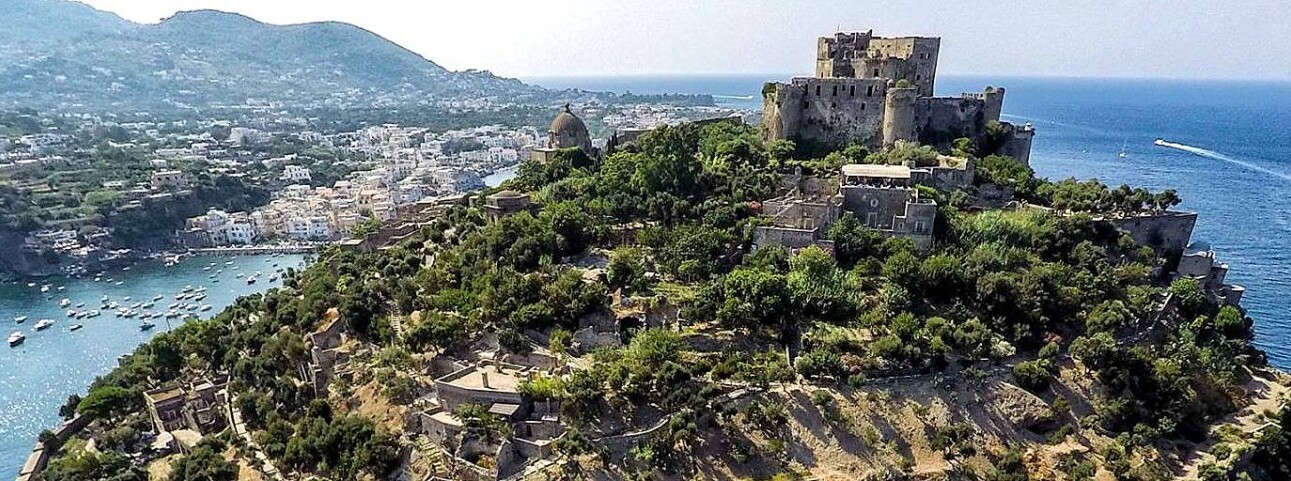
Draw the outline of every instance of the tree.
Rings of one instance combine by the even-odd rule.
[[[125,413],[137,404],[138,395],[124,388],[116,386],[100,386],[90,390],[86,397],[79,402],[76,409],[79,414],[87,415],[101,419],[110,419]]]
[[[834,243],[835,254],[840,264],[848,268],[855,265],[862,260],[877,256],[882,240],[878,234],[862,225],[852,212],[847,212],[829,228],[828,236]]]
[[[1019,386],[1031,392],[1038,392],[1048,387],[1050,374],[1042,360],[1030,360],[1021,362],[1015,365],[1012,373]]]
[[[235,481],[238,476],[237,467],[225,459],[210,446],[206,445],[200,445],[188,454],[171,463],[171,472],[168,481]]]
[[[65,419],[70,419],[76,415],[77,408],[83,398],[77,394],[71,394],[67,399],[65,403],[59,407],[59,416]]]
[[[1180,315],[1187,319],[1194,318],[1204,313],[1209,306],[1210,302],[1205,291],[1200,282],[1195,279],[1182,277],[1172,282],[1168,289],[1177,305]]]

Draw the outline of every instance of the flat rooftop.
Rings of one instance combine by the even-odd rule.
[[[145,396],[150,402],[155,404],[182,397],[184,393],[183,389],[177,386],[170,388],[145,392]]]
[[[458,371],[443,377],[436,381],[452,386],[466,389],[479,390],[488,390],[511,393],[518,392],[518,387],[521,380],[521,371],[514,368],[503,367],[500,371],[492,365],[486,366],[472,366]],[[485,387],[485,379],[486,375],[488,387]]]
[[[910,178],[910,168],[902,165],[885,165],[863,164],[848,164],[841,167],[843,175],[847,177],[899,178],[900,179],[906,179]]]

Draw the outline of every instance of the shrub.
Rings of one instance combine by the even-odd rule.
[[[1046,389],[1049,383],[1050,373],[1045,367],[1042,361],[1036,360],[1019,362],[1013,369],[1013,375],[1020,387],[1032,392],[1037,392]]]

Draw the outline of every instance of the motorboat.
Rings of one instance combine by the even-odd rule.
[[[65,308],[71,305],[72,303],[70,299],[64,298],[59,303],[60,307]]]
[[[46,329],[50,327],[54,324],[54,321],[50,319],[43,319],[34,324],[34,330],[39,331]]]
[[[22,344],[25,340],[26,336],[20,331],[15,331],[8,336],[8,342],[9,346],[13,347]]]
[[[28,318],[28,316],[18,316],[14,318],[15,323],[16,323],[20,324],[25,322]]]
[[[156,326],[156,324],[149,321],[145,321],[139,325],[139,329],[142,331],[146,331],[150,330]]]
[[[73,332],[82,329],[84,326],[81,324],[75,324],[68,329]]]

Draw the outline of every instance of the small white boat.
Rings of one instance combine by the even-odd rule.
[[[256,278],[253,276],[246,279],[247,284],[253,284],[256,282]]]
[[[79,309],[79,308],[83,308],[85,307],[85,303],[84,302],[80,302],[75,304],[75,307]]]
[[[69,317],[75,317],[77,313],[77,311],[73,310],[68,310],[65,314]]]
[[[54,321],[50,319],[42,319],[33,326],[36,331],[40,331],[48,328],[54,324]]]
[[[84,326],[81,324],[75,324],[68,329],[73,332],[82,329]]]
[[[147,331],[155,327],[155,323],[153,323],[149,321],[144,321],[146,322],[141,323],[139,327],[141,331]]]
[[[8,336],[8,342],[9,346],[13,347],[22,344],[26,337],[23,333],[19,331],[15,331]]]
[[[208,311],[212,309],[214,307],[213,306],[209,304],[206,304],[201,306],[200,311]]]
[[[119,286],[124,285],[124,282],[122,281],[117,281],[113,283],[115,284],[113,285]]]
[[[159,301],[163,299],[165,297],[162,295],[157,295],[152,298],[152,301]]]
[[[60,301],[60,307],[66,308],[67,307],[71,305],[72,303],[69,299],[65,298]]]
[[[24,322],[28,319],[28,316],[18,316],[14,318],[15,323],[19,323],[20,324]]]
[[[51,286],[47,284],[46,285],[42,285],[40,289],[41,292],[44,293],[49,291]]]
[[[152,308],[155,306],[155,302],[149,302],[143,303],[140,308],[148,309]]]
[[[36,283],[33,282],[29,282],[27,285],[27,287],[32,288],[36,287]]]
[[[124,298],[123,296],[123,301],[127,302],[130,301],[131,301],[131,296],[125,296]]]
[[[185,285],[181,291],[182,292],[189,292],[193,290],[195,288],[191,285]]]

